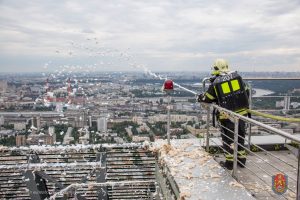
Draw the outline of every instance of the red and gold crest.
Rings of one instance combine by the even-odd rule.
[[[275,193],[281,195],[285,193],[287,189],[288,183],[288,179],[287,175],[286,175],[279,173],[273,176],[272,177],[272,188]]]

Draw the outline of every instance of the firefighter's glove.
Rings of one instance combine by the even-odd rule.
[[[209,78],[210,82],[213,83],[216,78],[216,76],[213,76]]]
[[[252,117],[250,112],[247,113],[248,117],[248,118],[252,118]]]
[[[203,102],[204,96],[203,94],[199,94],[197,97],[197,101],[199,102]]]

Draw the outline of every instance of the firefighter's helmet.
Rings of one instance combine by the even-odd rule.
[[[221,73],[226,73],[230,71],[229,69],[229,65],[227,61],[223,59],[216,59],[212,66],[212,75],[217,75]]]

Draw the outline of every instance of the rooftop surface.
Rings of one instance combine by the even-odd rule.
[[[283,160],[291,165],[288,165],[280,161],[276,158],[266,154],[263,152],[255,152],[261,159],[256,156],[250,155],[247,156],[247,161],[246,168],[239,168],[237,172],[237,176],[239,181],[251,192],[256,199],[270,199],[268,200],[277,199],[296,199],[297,169],[298,162],[296,157],[288,151],[272,151],[271,153],[282,160]],[[288,190],[283,195],[279,195],[275,194],[272,190],[272,179],[273,178],[269,177],[278,173],[282,173],[288,175]]]
[[[199,139],[190,139],[186,140],[172,140],[170,146],[163,140],[154,143],[154,149],[159,152],[159,162],[163,165],[167,166],[177,185],[180,192],[180,198],[192,200],[219,199],[225,199],[236,200],[241,199],[246,200],[254,199],[249,191],[247,191],[245,187],[232,178],[231,174],[224,169],[215,161],[213,157],[206,152],[201,146]]]
[[[77,183],[85,185],[76,189],[76,194],[86,198],[97,199],[99,195],[98,186],[92,186],[88,184],[99,183],[100,177],[106,177],[101,182],[107,185],[106,190],[110,199],[139,199],[144,198],[161,199],[166,197],[159,194],[164,194],[164,188],[173,190],[169,193],[172,198],[165,199],[186,199],[190,200],[223,199],[233,200],[238,199],[295,199],[297,174],[297,158],[289,151],[273,151],[268,154],[264,152],[253,152],[256,154],[247,156],[246,168],[237,168],[237,181],[232,177],[231,173],[220,166],[218,162],[225,159],[221,153],[212,155],[203,150],[203,141],[198,139],[184,139],[180,140],[171,140],[171,145],[168,145],[166,140],[159,140],[153,143],[112,145],[106,144],[99,145],[55,146],[36,146],[13,148],[2,148],[0,156],[0,198],[31,199],[27,188],[28,182],[25,172],[29,171],[48,175],[61,184],[59,189],[63,189],[72,184]],[[280,172],[288,175],[289,190],[283,195],[276,195],[272,190],[272,176]],[[35,151],[40,159],[38,163],[28,163],[28,155]],[[55,192],[55,181],[46,182],[48,190],[52,196]],[[103,163],[101,155],[106,155]],[[166,187],[162,182],[169,183]],[[106,172],[101,175],[103,168]],[[76,196],[71,194],[70,199]],[[158,186],[162,192],[157,191]]]

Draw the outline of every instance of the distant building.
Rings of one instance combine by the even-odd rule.
[[[171,115],[171,121],[174,122],[184,122],[191,121],[198,122],[198,118],[197,116],[181,115]],[[163,114],[161,114],[157,115],[148,117],[148,121],[151,123],[163,121],[167,121],[167,115]]]
[[[106,132],[107,130],[107,121],[105,117],[100,117],[102,118],[98,118],[97,121],[97,131]]]
[[[32,126],[34,126],[37,130],[38,132],[40,130],[41,126],[41,117],[39,116],[35,117],[32,117],[31,122],[32,122]]]
[[[123,143],[124,143],[124,139],[120,137],[115,137],[114,140],[115,142],[120,144]]]
[[[32,101],[32,98],[30,97],[23,97],[22,100],[25,101]]]
[[[4,125],[5,119],[4,121],[4,116],[0,116],[0,126]]]
[[[143,124],[137,128],[137,130],[139,133],[145,131],[145,132],[149,132],[150,130],[150,129],[145,122],[144,124]]]
[[[26,128],[26,123],[22,122],[24,123],[14,123],[14,130],[25,130]]]
[[[49,136],[52,136],[53,140],[53,143],[57,142],[56,141],[55,127],[53,126],[49,126],[48,131]]]
[[[290,96],[286,96],[285,95],[284,100],[280,101],[276,101],[275,107],[278,108],[282,107],[286,110],[289,110],[291,106]]]
[[[26,136],[24,135],[17,135],[16,138],[16,146],[22,146],[26,145]]]
[[[63,144],[70,144],[70,142],[74,141],[74,137],[71,136],[73,129],[72,127],[68,127],[68,128],[63,140]]]
[[[293,93],[297,93],[300,92],[300,88],[294,88],[293,91]]]
[[[170,129],[170,134],[173,135],[179,134],[183,133],[183,129],[181,128],[174,128]],[[195,129],[194,128],[194,130],[195,130]]]
[[[48,131],[48,133],[50,136],[55,135],[55,127],[53,126],[49,126]]]
[[[92,116],[89,116],[89,127],[92,127]]]
[[[285,103],[283,100],[281,101],[276,101],[275,107],[277,108],[284,107]]]
[[[147,136],[133,136],[132,138],[132,142],[139,142],[150,141],[150,138]]]
[[[84,116],[80,115],[82,116],[76,116],[74,125],[75,125],[76,128],[82,128],[84,125]]]
[[[289,110],[290,108],[290,96],[285,96],[284,99],[285,107],[284,108],[285,110]]]
[[[48,135],[35,135],[31,134],[33,135],[29,135],[26,141],[27,144],[32,145],[50,145],[54,144],[53,137]]]
[[[82,135],[83,136],[79,137],[79,143],[82,144],[89,144],[90,134],[90,132],[88,130],[88,126],[86,126],[82,129],[78,131],[82,133]]]
[[[295,108],[293,109],[300,107],[300,103],[298,102],[292,102],[291,104],[292,108]]]
[[[133,135],[132,130],[132,126],[127,127],[129,128],[125,128],[126,131],[129,137],[132,137]]]
[[[132,119],[132,121],[140,125],[144,124],[143,123],[143,118],[142,117],[134,116]]]
[[[6,93],[8,85],[6,80],[0,80],[0,93]]]
[[[32,86],[31,88],[30,86],[30,90],[32,93],[36,93],[39,94],[41,92],[41,88],[38,86]]]
[[[41,134],[36,134],[36,131],[34,131],[30,134],[29,135],[26,140],[26,144],[31,145],[50,145],[54,144],[55,140],[54,140],[56,137],[52,135],[52,136],[48,134],[40,133]]]
[[[42,139],[44,143],[43,144],[47,145],[51,145],[54,144],[53,137],[48,135],[44,136],[46,137],[42,137]]]

